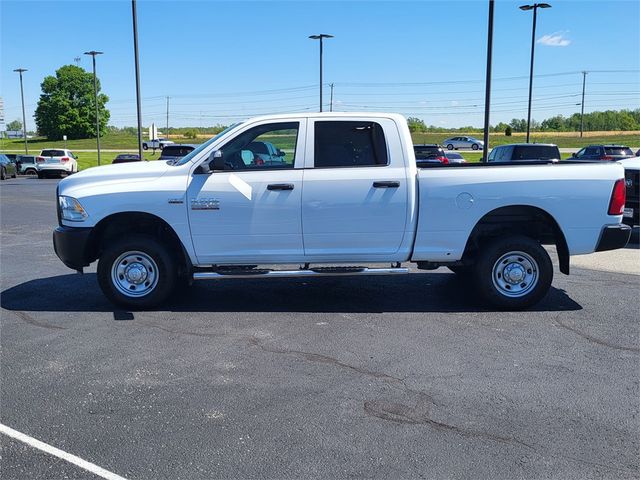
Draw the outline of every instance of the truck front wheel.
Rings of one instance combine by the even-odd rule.
[[[492,305],[501,309],[510,310],[519,310],[527,308],[537,303],[545,296],[549,289],[553,278],[553,265],[547,252],[537,241],[525,236],[514,236],[494,241],[484,246],[475,266],[476,287],[480,294]]]
[[[115,242],[104,249],[98,264],[97,275],[99,284],[104,294],[111,302],[124,307],[134,309],[145,309],[154,307],[166,300],[173,290],[176,284],[177,272],[175,261],[165,246],[153,237],[142,235],[136,235]]]

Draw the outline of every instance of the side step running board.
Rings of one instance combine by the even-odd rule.
[[[230,271],[229,273],[209,272],[196,272],[192,275],[194,280],[213,280],[222,279],[253,278],[267,278],[314,277],[341,276],[374,275],[382,275],[405,274],[409,273],[409,268],[352,268],[348,269],[330,268],[325,269],[319,268],[315,270],[311,269],[293,270],[260,270],[248,271],[244,273]]]

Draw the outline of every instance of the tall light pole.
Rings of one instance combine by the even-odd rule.
[[[483,148],[483,154],[482,161],[487,163],[487,158],[489,146],[489,133],[490,111],[491,76],[492,68],[492,53],[493,31],[494,5],[494,0],[489,0],[488,28],[487,47],[486,81],[485,104],[484,125]]]
[[[320,50],[320,54],[319,58],[320,62],[320,107],[319,111],[322,112],[323,110],[323,99],[322,101],[323,93],[323,38],[333,38],[333,35],[327,34],[319,34],[317,35],[313,35],[309,36],[310,39],[319,40]]]
[[[25,153],[28,154],[28,146],[26,128],[26,119],[24,99],[23,86],[23,81],[22,74],[28,70],[23,68],[19,68],[12,71],[18,72],[20,77],[20,81],[21,97],[22,105],[23,127],[23,135],[24,139]]]
[[[141,100],[140,95],[139,61],[138,48],[137,21],[136,0],[132,0],[132,16],[133,26],[134,48],[135,75],[136,77],[136,92],[137,114],[137,127],[138,145],[139,159],[143,160],[142,137]]]
[[[583,135],[583,126],[584,108],[585,88],[587,71],[582,71],[583,77],[582,94],[581,109],[581,113],[580,132],[580,136],[582,139]]]
[[[523,5],[518,8],[524,11],[533,10],[532,42],[531,47],[530,75],[529,88],[528,112],[527,123],[527,127],[526,142],[529,143],[530,135],[531,112],[532,104],[532,91],[533,73],[534,59],[535,41],[535,37],[537,14],[537,8],[551,8],[551,5],[546,3],[537,3],[532,5]]]
[[[99,113],[98,102],[97,93],[98,95],[97,88],[96,65],[96,56],[104,53],[103,52],[97,51],[88,51],[83,54],[92,56],[93,70],[94,92],[95,105],[96,121],[96,137],[97,141],[98,161],[98,167],[101,163],[100,140],[100,132]]]

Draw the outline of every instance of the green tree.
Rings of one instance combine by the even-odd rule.
[[[427,128],[423,120],[413,117],[409,117],[407,120],[408,126],[410,131],[413,132],[423,132],[427,130]]]
[[[60,140],[65,133],[69,139],[90,138],[96,136],[95,110],[93,74],[76,65],[67,65],[58,69],[55,76],[46,76],[41,85],[42,91],[35,114],[35,120],[40,133],[53,140]],[[108,100],[107,95],[100,93],[100,83],[98,79],[98,106],[100,129],[102,135],[105,131],[110,115],[105,106]]]
[[[8,131],[21,131],[22,129],[22,122],[19,120],[15,120],[9,123],[8,123],[6,127]]]
[[[196,139],[198,134],[197,130],[195,129],[188,129],[183,132],[183,136],[186,138],[191,139]]]
[[[512,130],[511,126],[507,125],[505,128],[504,132],[505,136],[512,136]]]

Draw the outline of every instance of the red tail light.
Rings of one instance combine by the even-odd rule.
[[[70,160],[69,157],[61,157],[61,162],[63,162],[63,163],[68,161]]]
[[[624,207],[626,199],[625,179],[620,179],[615,182],[612,193],[608,213],[610,215],[622,215],[624,211]]]
[[[36,163],[41,163],[45,162],[45,158],[40,156],[36,157]]]
[[[449,163],[449,159],[445,156],[439,156],[435,158],[437,160],[444,164],[448,164]]]
[[[601,156],[601,160],[607,161],[611,161],[615,159],[613,156],[609,156],[606,155],[602,157]]]

